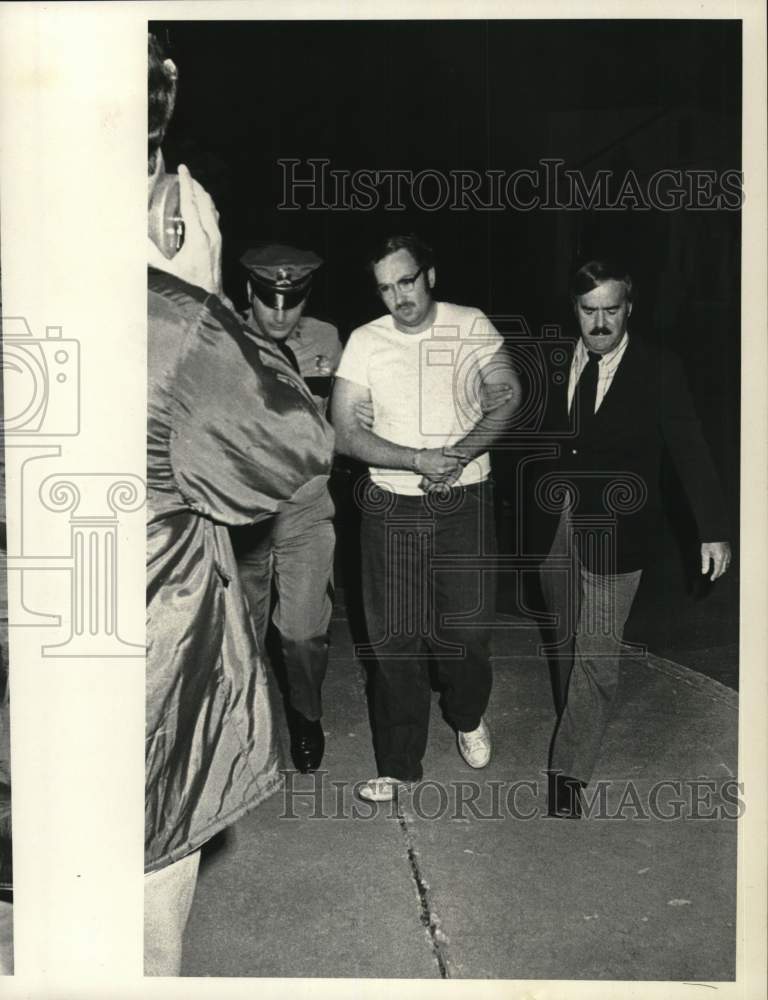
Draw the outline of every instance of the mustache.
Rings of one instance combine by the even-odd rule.
[[[608,328],[604,327],[596,327],[589,333],[593,336],[610,336],[612,331]]]

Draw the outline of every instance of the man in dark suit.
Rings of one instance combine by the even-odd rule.
[[[539,572],[547,609],[554,614],[559,640],[551,647],[557,663],[555,693],[558,722],[551,745],[549,767],[549,811],[552,816],[581,817],[581,793],[592,774],[617,691],[623,632],[661,514],[660,473],[663,451],[669,454],[692,507],[701,541],[701,572],[714,580],[727,571],[731,556],[721,491],[679,361],[628,331],[633,301],[632,278],[617,262],[590,259],[577,267],[572,278],[571,296],[580,334],[571,359],[569,377],[550,397],[545,418],[546,431],[559,443],[556,465],[537,481],[536,501],[549,520],[549,536],[542,539],[540,551],[549,553]]]

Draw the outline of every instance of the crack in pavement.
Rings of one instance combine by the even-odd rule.
[[[429,887],[422,876],[415,848],[413,834],[406,816],[397,804],[397,818],[405,843],[409,865],[419,901],[421,922],[427,932],[432,953],[439,970],[440,978],[445,979],[451,978],[448,967],[448,961],[444,948],[445,937],[440,928],[440,921],[432,908],[429,892]]]

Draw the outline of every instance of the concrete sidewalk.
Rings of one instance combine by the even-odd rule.
[[[327,749],[323,772],[311,777],[288,773],[286,788],[208,846],[185,942],[184,976],[206,976],[666,980],[726,981],[735,978],[736,816],[737,706],[736,694],[716,681],[654,656],[628,662],[623,671],[619,704],[589,796],[593,798],[594,813],[580,822],[546,819],[545,761],[554,720],[547,668],[536,654],[538,631],[519,619],[502,620],[494,635],[494,688],[488,715],[495,742],[490,767],[472,772],[458,755],[454,734],[442,718],[435,694],[424,782],[402,795],[398,804],[369,805],[354,796],[354,783],[376,775],[362,669],[356,661],[343,607],[338,603],[333,624],[333,656],[324,692]]]

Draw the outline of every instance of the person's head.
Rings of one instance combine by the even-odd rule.
[[[176,97],[178,73],[174,62],[167,58],[155,36],[150,33],[148,37],[148,163],[149,193],[150,197],[156,180],[163,170],[162,153],[160,148],[173,113]]]
[[[432,292],[436,278],[433,250],[414,234],[389,236],[375,247],[369,259],[369,265],[380,297],[393,317],[396,327],[404,332],[422,332],[431,322],[434,303]]]
[[[240,259],[248,274],[247,293],[251,307],[253,320],[263,334],[275,340],[286,340],[296,328],[302,316],[310,290],[313,272],[322,265],[322,259],[312,252],[278,244],[266,244],[249,249]]]
[[[173,62],[166,58],[156,38],[150,34],[148,41],[148,227],[147,262],[152,267],[173,275],[210,293],[221,294],[221,239],[216,208],[210,196],[190,174],[185,164],[179,164],[178,174],[166,174],[161,146],[174,109],[178,74]]]
[[[588,350],[601,354],[606,354],[616,347],[626,331],[633,301],[633,283],[627,269],[618,262],[603,258],[596,258],[579,263],[571,278],[570,292],[575,314],[583,341]]]

